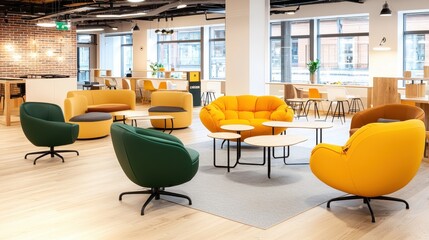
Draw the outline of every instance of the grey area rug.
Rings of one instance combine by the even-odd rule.
[[[318,180],[312,173],[308,165],[283,165],[283,159],[272,159],[271,180],[267,176],[267,166],[260,166],[238,165],[228,173],[226,168],[214,168],[213,163],[213,141],[202,142],[187,146],[200,152],[200,168],[195,177],[189,182],[179,186],[166,189],[185,194],[191,197],[193,203],[190,207],[248,225],[263,229],[267,229],[292,217],[326,202],[330,199],[345,194],[327,186]],[[291,147],[291,153],[288,162],[308,162],[313,143],[308,143]],[[261,162],[263,157],[261,148],[251,146],[244,144],[242,148],[242,161],[251,162]],[[216,140],[217,164],[226,164],[226,143],[223,149],[220,149],[221,140]],[[188,206],[186,201],[175,198],[162,197],[165,199]],[[231,159],[233,163],[236,158],[235,143],[231,143]],[[282,154],[282,148],[276,148],[276,155]]]

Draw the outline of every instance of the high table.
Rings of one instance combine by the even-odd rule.
[[[282,147],[294,145],[303,142],[307,140],[307,138],[302,136],[286,135],[261,135],[263,136],[258,136],[250,137],[245,139],[244,142],[250,145],[259,146],[264,148],[263,164],[261,164],[261,165],[265,164],[266,158],[268,161],[267,165],[268,169],[268,178],[270,178],[271,172],[271,148],[278,147]],[[265,151],[267,147],[267,154],[266,156]],[[286,158],[286,156],[282,157]]]
[[[11,124],[11,111],[10,104],[11,86],[12,84],[25,83],[25,80],[18,78],[0,78],[0,84],[3,84],[4,86],[5,94],[4,99],[4,107],[3,111],[4,113],[5,121],[4,121],[6,126],[10,126]]]

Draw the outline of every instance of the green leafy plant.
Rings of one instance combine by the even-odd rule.
[[[155,76],[157,72],[159,72],[161,68],[164,68],[164,65],[161,63],[156,62],[152,62],[150,65],[150,67],[152,71],[152,76]]]
[[[307,63],[307,67],[310,73],[311,74],[315,74],[315,73],[320,67],[320,63],[319,59],[314,60],[316,61],[311,61]]]

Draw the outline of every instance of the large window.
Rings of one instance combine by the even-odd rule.
[[[308,71],[306,68],[306,64],[309,60],[310,48],[310,20],[303,20],[301,21],[295,21],[289,22],[289,21],[273,23],[271,25],[271,44],[270,48],[271,58],[271,82],[308,82],[309,76]]]
[[[130,68],[132,71],[133,60],[132,47],[133,43],[131,34],[127,34],[123,35],[107,35],[101,39],[101,46],[100,63],[101,69],[106,70],[112,70],[112,76],[124,76],[128,73]]]
[[[413,13],[404,15],[404,71],[412,71],[412,77],[422,77],[424,66],[429,66],[429,59],[425,56],[429,56],[429,13]]]
[[[210,68],[209,69],[210,79],[225,79],[225,65],[226,53],[225,48],[226,50],[225,43],[225,26],[215,26],[210,28],[210,33],[209,44],[210,48],[209,57],[209,64]]]
[[[362,16],[358,17],[347,17],[317,20],[317,24],[313,24],[315,20],[306,20],[275,22],[271,24],[271,45],[270,49],[271,57],[271,82],[284,82],[309,83],[309,72],[306,65],[310,60],[320,59],[321,67],[318,73],[318,82],[327,84],[334,83],[362,85],[368,85],[369,35],[369,25],[367,16]],[[311,39],[318,39],[313,45]],[[313,30],[313,25],[316,25]]]
[[[352,17],[328,19],[323,19],[319,20],[318,28],[319,32],[318,39],[318,57],[321,63],[321,67],[319,71],[319,82],[324,84],[339,83],[343,84],[364,85],[368,84],[369,37],[369,29],[368,16],[363,17]]]
[[[167,70],[173,69],[183,71],[201,71],[201,28],[193,28],[191,29],[181,29],[175,30],[174,34],[170,35],[158,35],[158,62],[162,63]]]

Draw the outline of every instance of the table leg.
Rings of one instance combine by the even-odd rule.
[[[272,178],[270,177],[271,173],[271,152],[270,154],[271,147],[268,147],[268,157],[267,155],[268,161],[267,165],[268,169],[268,178]]]
[[[10,104],[10,83],[8,82],[7,81],[4,85],[5,89],[4,104],[5,102],[4,106],[5,106],[3,110],[4,111],[5,119],[6,126],[10,126],[11,125],[11,121]]]
[[[171,127],[169,135],[170,134],[171,134],[174,128],[174,119],[172,118],[170,119],[171,123]]]
[[[225,168],[229,169],[226,171],[230,172],[230,168],[235,168],[237,166],[238,160],[236,162],[233,166],[231,166],[230,161],[230,139],[226,140],[227,142],[227,164],[226,166],[222,165],[217,165],[216,162],[216,140],[217,139],[213,138],[213,165],[216,167],[221,168]]]

